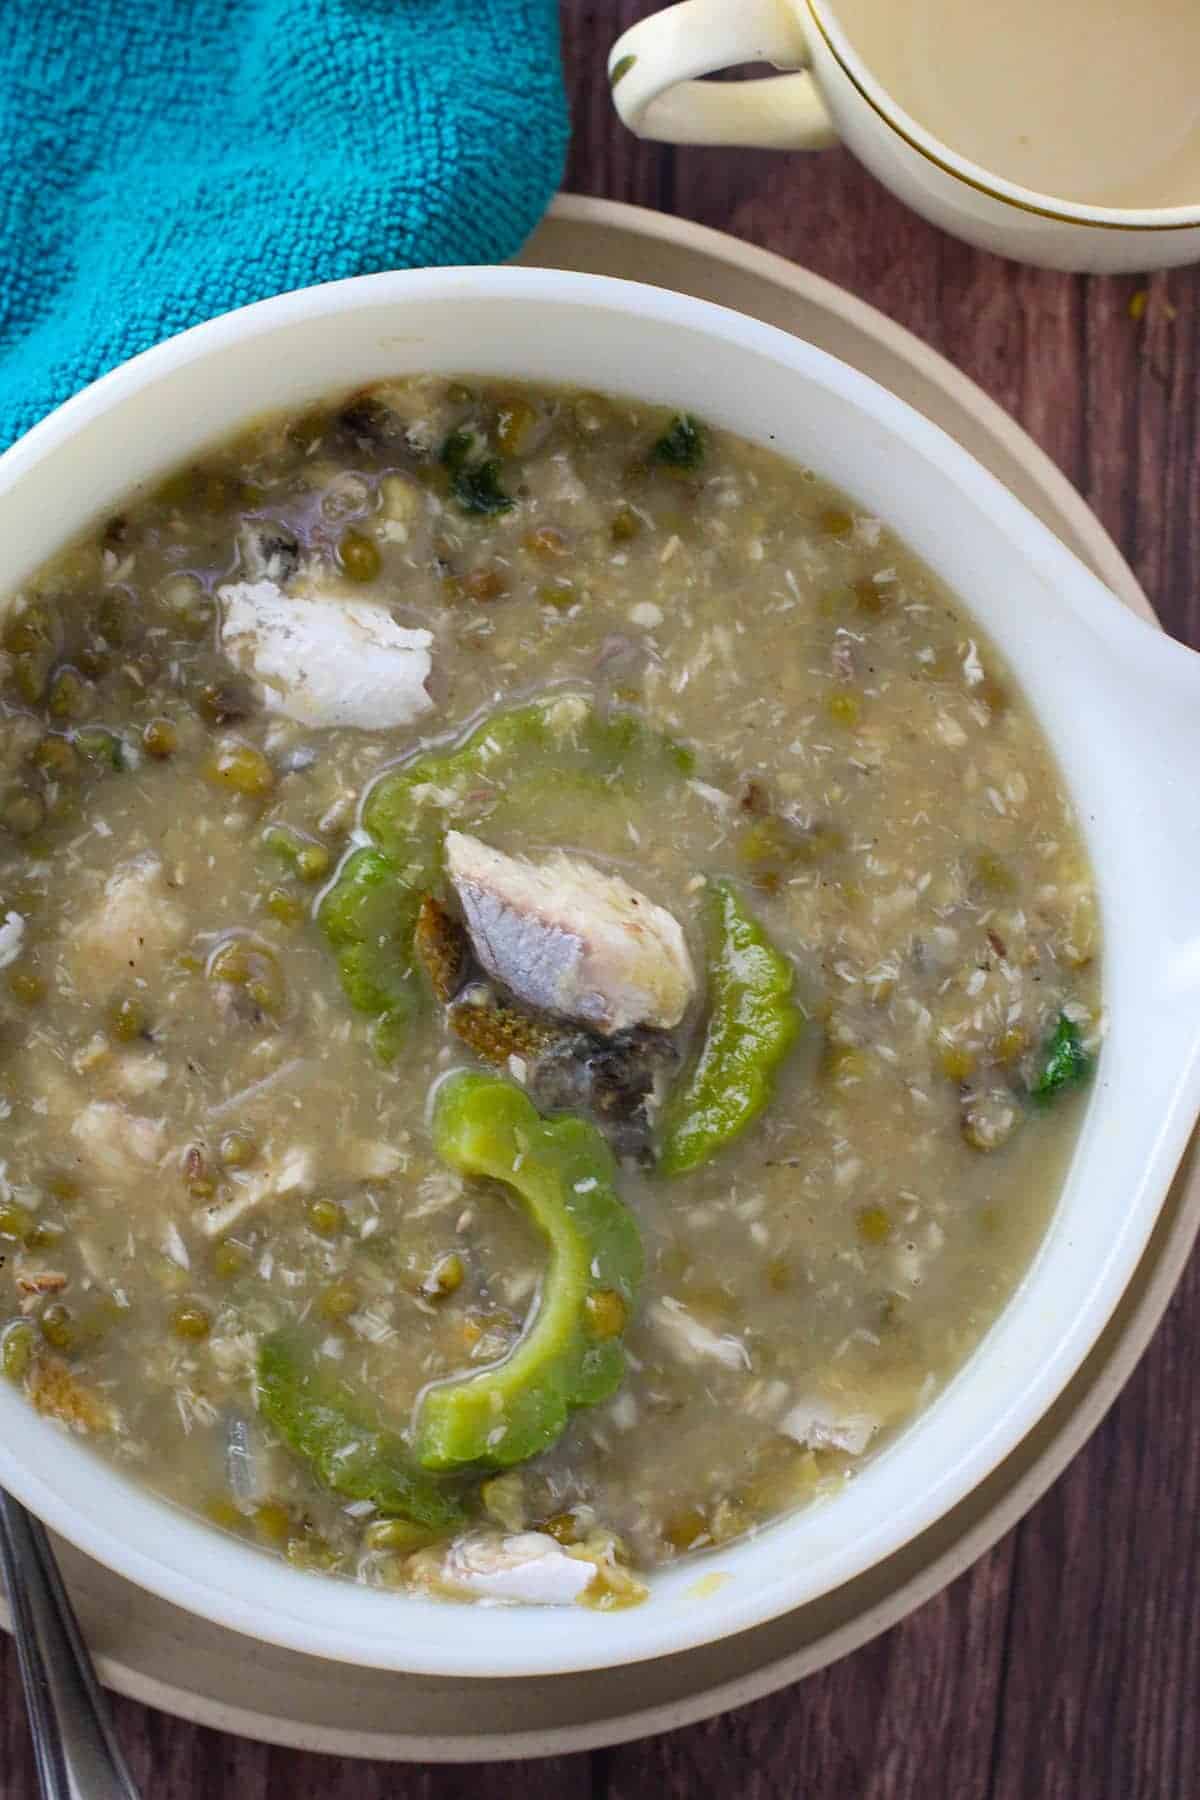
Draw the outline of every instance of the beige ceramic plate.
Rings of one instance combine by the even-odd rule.
[[[1082,1369],[1030,1439],[955,1511],[887,1562],[806,1608],[731,1640],[634,1668],[516,1681],[458,1682],[333,1665],[227,1633],[131,1586],[63,1544],[62,1566],[108,1686],[207,1726],[288,1745],[348,1755],[399,1760],[479,1761],[577,1751],[683,1725],[769,1693],[847,1654],[930,1598],[996,1541],[1038,1498],[1088,1437],[1132,1370],[1167,1304],[1200,1224],[1200,1175],[1192,1153],[1178,1177],[1141,1266],[1117,1314]],[[794,332],[866,372],[943,426],[1014,491],[1136,611],[1154,616],[1131,572],[1080,497],[1016,425],[952,367],[871,308],[786,262],[726,236],[651,212],[595,200],[562,197],[522,255],[528,263],[632,277],[716,300]]]

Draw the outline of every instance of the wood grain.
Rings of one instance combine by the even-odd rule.
[[[1160,1800],[1181,1800],[1200,1792],[1200,1624],[1193,1588],[1200,1565],[1200,1408],[1196,1396],[1200,1271],[1194,1262],[1138,1372],[1086,1450],[1021,1525],[954,1585],[884,1637],[800,1686],[707,1724],[607,1752],[509,1767],[420,1769],[335,1761],[222,1736],[120,1701],[118,1728],[145,1795],[172,1800],[508,1800],[633,1800],[720,1795],[722,1800]],[[567,186],[680,213],[790,257],[858,293],[938,348],[1015,415],[1086,496],[1129,558],[1169,629],[1200,647],[1200,269],[1146,279],[1084,279],[1022,269],[958,244],[911,216],[841,150],[812,157],[662,148],[633,141],[614,123],[603,74],[607,45],[650,4],[563,0],[564,57],[575,123]],[[36,1789],[11,1645],[1,1648],[0,1800],[34,1800]],[[1130,317],[1131,296],[1144,287],[1149,295],[1141,320]]]

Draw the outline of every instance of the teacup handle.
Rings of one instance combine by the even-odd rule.
[[[750,62],[769,62],[777,67],[807,71],[810,58],[802,30],[787,0],[682,0],[632,26],[614,45],[607,65],[614,103],[624,123],[639,136],[683,144],[737,145],[769,148],[820,149],[836,141],[836,132],[810,73],[805,72],[727,83],[702,82],[697,77]]]

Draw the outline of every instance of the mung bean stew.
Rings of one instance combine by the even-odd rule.
[[[690,416],[600,395],[485,381],[401,380],[254,426],[130,501],[0,605],[0,1356],[31,1402],[159,1492],[301,1567],[450,1598],[623,1607],[643,1597],[646,1571],[835,1496],[962,1366],[1019,1281],[1055,1204],[1102,1030],[1097,909],[1087,855],[1051,751],[1019,690],[968,612],[893,535],[819,477]]]

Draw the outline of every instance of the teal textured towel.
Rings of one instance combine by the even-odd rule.
[[[558,185],[567,136],[554,0],[100,0],[0,0],[0,449],[84,383],[170,333],[250,301],[325,280],[402,266],[502,260],[520,247]]]

